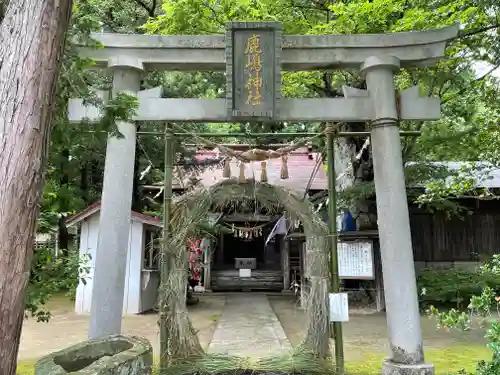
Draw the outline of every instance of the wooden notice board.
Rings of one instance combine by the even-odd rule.
[[[338,243],[338,258],[339,274],[341,279],[371,280],[375,279],[374,255],[373,250],[373,242],[369,240],[360,240],[356,241],[343,241]]]

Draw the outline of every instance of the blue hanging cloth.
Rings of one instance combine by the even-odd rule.
[[[356,231],[357,229],[356,223],[352,215],[349,211],[345,211],[342,218],[341,230],[339,231],[343,232],[347,232]]]

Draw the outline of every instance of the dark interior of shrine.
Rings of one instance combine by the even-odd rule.
[[[275,220],[264,222],[255,221],[239,222],[222,222],[226,230],[221,235],[216,243],[215,249],[215,253],[221,254],[213,260],[212,268],[217,269],[235,269],[235,258],[256,258],[256,269],[280,269],[280,246],[279,241],[276,241],[276,237],[270,239],[266,245],[266,241],[277,221]]]
[[[275,224],[275,221],[265,223],[257,222],[238,222],[229,224],[225,223],[229,227],[235,226],[235,232],[228,233],[224,233],[222,241],[219,241],[218,245],[223,247],[222,251],[223,255],[223,263],[218,265],[221,268],[235,268],[235,258],[256,258],[257,269],[279,269],[280,265],[279,261],[280,253],[279,243],[273,237],[266,245],[266,241]],[[237,228],[246,228],[240,232]]]

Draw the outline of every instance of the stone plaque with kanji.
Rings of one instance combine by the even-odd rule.
[[[281,65],[280,60],[282,32],[282,27],[280,23],[272,22],[230,22],[227,27],[226,42],[226,69],[228,117],[235,121],[273,121],[276,117],[279,110],[279,103],[281,96]]]

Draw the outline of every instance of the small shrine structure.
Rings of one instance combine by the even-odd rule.
[[[158,240],[161,235],[162,224],[159,219],[151,216],[131,211],[131,218],[128,226],[129,236],[126,259],[126,265],[123,306],[123,314],[138,314],[153,309],[157,301],[157,296],[160,279],[158,263],[159,245]],[[99,231],[101,204],[98,202],[67,218],[66,225],[70,228],[79,227],[79,256],[87,262],[83,267],[89,267],[88,273],[82,274],[77,288],[75,304],[75,312],[82,314],[91,313],[92,293],[94,285],[94,275],[96,254],[99,235],[107,235]]]

